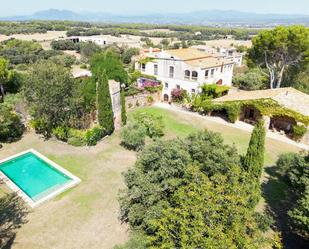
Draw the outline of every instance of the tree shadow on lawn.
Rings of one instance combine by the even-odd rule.
[[[29,212],[22,199],[15,194],[8,194],[0,198],[0,248],[7,249],[11,248],[14,242],[16,235],[16,230],[20,228],[24,224],[28,221],[26,218]]]
[[[284,248],[289,249],[305,249],[309,248],[309,241],[298,235],[293,232],[289,225],[289,218],[287,214],[288,210],[290,210],[295,202],[295,198],[289,191],[288,187],[278,172],[278,166],[273,166],[265,169],[265,172],[269,175],[269,179],[262,184],[263,195],[267,204],[267,208],[266,212],[271,213],[275,220],[275,225],[277,229],[281,232]]]

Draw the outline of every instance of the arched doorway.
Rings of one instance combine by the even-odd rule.
[[[164,94],[164,101],[167,102],[169,101],[169,95],[168,94]]]

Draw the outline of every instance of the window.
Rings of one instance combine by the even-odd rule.
[[[168,89],[168,84],[169,83],[165,82],[165,89]]]
[[[196,93],[196,90],[195,89],[191,89],[191,93],[194,94]]]
[[[192,73],[192,80],[197,80],[198,78],[198,72],[194,71]]]
[[[141,71],[144,72],[145,72],[146,68],[146,64],[141,64]]]
[[[185,79],[190,79],[191,74],[190,70],[186,70],[185,73]]]
[[[158,65],[156,64],[154,64],[154,75],[158,75]]]
[[[176,89],[178,90],[182,89],[180,87],[180,85],[176,85]]]
[[[170,78],[174,78],[174,68],[175,67],[171,66],[169,68],[169,76]]]
[[[211,77],[214,77],[215,69],[211,69]]]
[[[209,76],[209,70],[206,70],[205,73],[205,78],[207,79]]]

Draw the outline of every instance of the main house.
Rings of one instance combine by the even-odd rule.
[[[234,62],[231,60],[213,56],[213,55],[203,52],[193,48],[188,48],[184,49],[180,49],[161,51],[151,49],[145,52],[140,56],[138,61],[135,66],[139,70],[144,74],[154,76],[163,83],[162,97],[165,101],[169,101],[171,98],[171,94],[174,89],[183,89],[192,94],[199,93],[201,90],[201,86],[205,84],[214,84],[231,86],[232,82],[233,70]]]

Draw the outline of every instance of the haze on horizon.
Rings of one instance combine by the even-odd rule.
[[[79,12],[85,11],[94,12],[103,12],[119,14],[133,14],[166,13],[181,13],[195,11],[219,9],[217,10],[234,10],[247,12],[262,13],[295,14],[300,14],[309,15],[309,0],[296,0],[292,1],[288,0],[249,0],[245,2],[242,0],[223,0],[219,1],[207,0],[192,0],[188,1],[182,0],[158,0],[154,1],[138,0],[112,0],[89,0],[85,1],[81,0],[48,0],[44,1],[40,0],[9,0],[0,0],[0,16],[28,15],[38,11],[50,9],[64,9]]]

